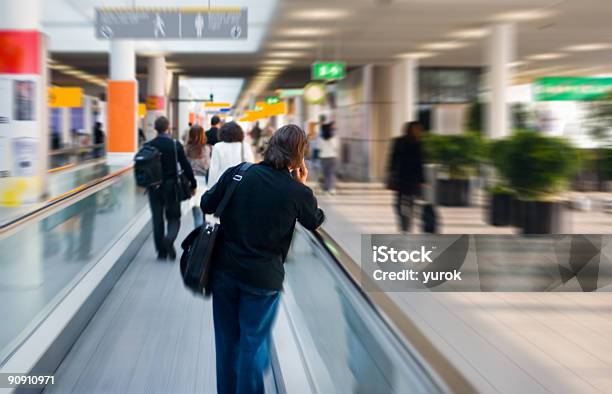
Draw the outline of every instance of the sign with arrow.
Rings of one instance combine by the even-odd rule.
[[[346,75],[346,62],[315,62],[312,66],[312,80],[332,80],[343,79]]]

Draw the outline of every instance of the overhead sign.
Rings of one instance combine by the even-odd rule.
[[[82,102],[83,92],[82,88],[74,87],[52,87],[48,89],[48,101],[49,107],[54,108],[76,108],[82,106]]]
[[[145,8],[112,8],[96,8],[96,38],[101,39],[147,39],[151,40],[174,39],[218,39],[243,40],[248,37],[248,17],[247,8]]]
[[[276,91],[278,93],[278,97],[281,98],[288,98],[302,96],[304,93],[304,89],[280,89]]]
[[[279,97],[275,96],[267,96],[265,99],[265,103],[269,105],[274,104],[276,104],[280,102],[280,101]]]
[[[312,66],[312,80],[335,80],[344,78],[346,75],[346,63],[342,62],[315,62]]]
[[[227,102],[206,102],[205,105],[205,107],[231,107],[231,103]]]
[[[587,101],[600,99],[612,93],[612,78],[582,77],[544,77],[535,81],[533,91],[534,97],[536,101]]]
[[[326,93],[326,89],[323,83],[316,82],[312,82],[305,86],[304,91],[304,98],[307,103],[312,104],[323,104],[325,101]]]
[[[147,96],[145,102],[147,111],[148,110],[163,110],[165,107],[165,97],[161,96]]]

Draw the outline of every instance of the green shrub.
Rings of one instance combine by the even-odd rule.
[[[475,133],[466,133],[459,135],[436,135],[432,134],[427,136],[424,141],[426,154],[429,161],[440,164],[449,174],[452,179],[463,179],[468,177],[472,174],[482,158],[483,154],[483,145],[479,136]]]
[[[612,181],[612,148],[607,148],[602,151],[602,172],[605,180],[610,181]]]
[[[570,177],[578,170],[580,161],[578,151],[566,140],[561,138],[546,136],[540,133],[531,131],[519,131],[506,140],[502,140],[494,143],[490,151],[491,161],[502,177],[506,179],[509,185],[520,197],[528,199],[538,199],[545,198],[565,188]]]

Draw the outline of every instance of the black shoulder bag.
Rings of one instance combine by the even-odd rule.
[[[183,251],[180,262],[180,269],[183,281],[185,286],[197,295],[202,295],[206,296],[210,295],[210,279],[213,267],[212,256],[216,238],[219,230],[219,224],[214,224],[206,223],[191,232],[181,244]],[[252,163],[243,163],[238,172],[233,178],[226,191],[214,214],[215,217],[219,218],[228,204],[232,196],[246,172]]]
[[[184,201],[190,199],[192,196],[190,184],[189,180],[185,174],[178,160],[177,146],[177,142],[178,141],[174,140],[174,154],[176,165],[177,178],[176,179],[176,192],[178,201]]]

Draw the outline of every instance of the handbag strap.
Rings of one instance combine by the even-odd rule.
[[[240,167],[239,171],[233,176],[232,180],[227,189],[225,193],[223,198],[219,204],[214,214],[215,217],[219,218],[225,209],[238,185],[242,179],[246,171],[251,167],[252,163],[244,162]]]
[[[179,167],[178,155],[177,150],[177,141],[173,139],[174,149],[174,156],[176,168],[176,174],[177,178],[179,177],[182,172],[182,167]]]

